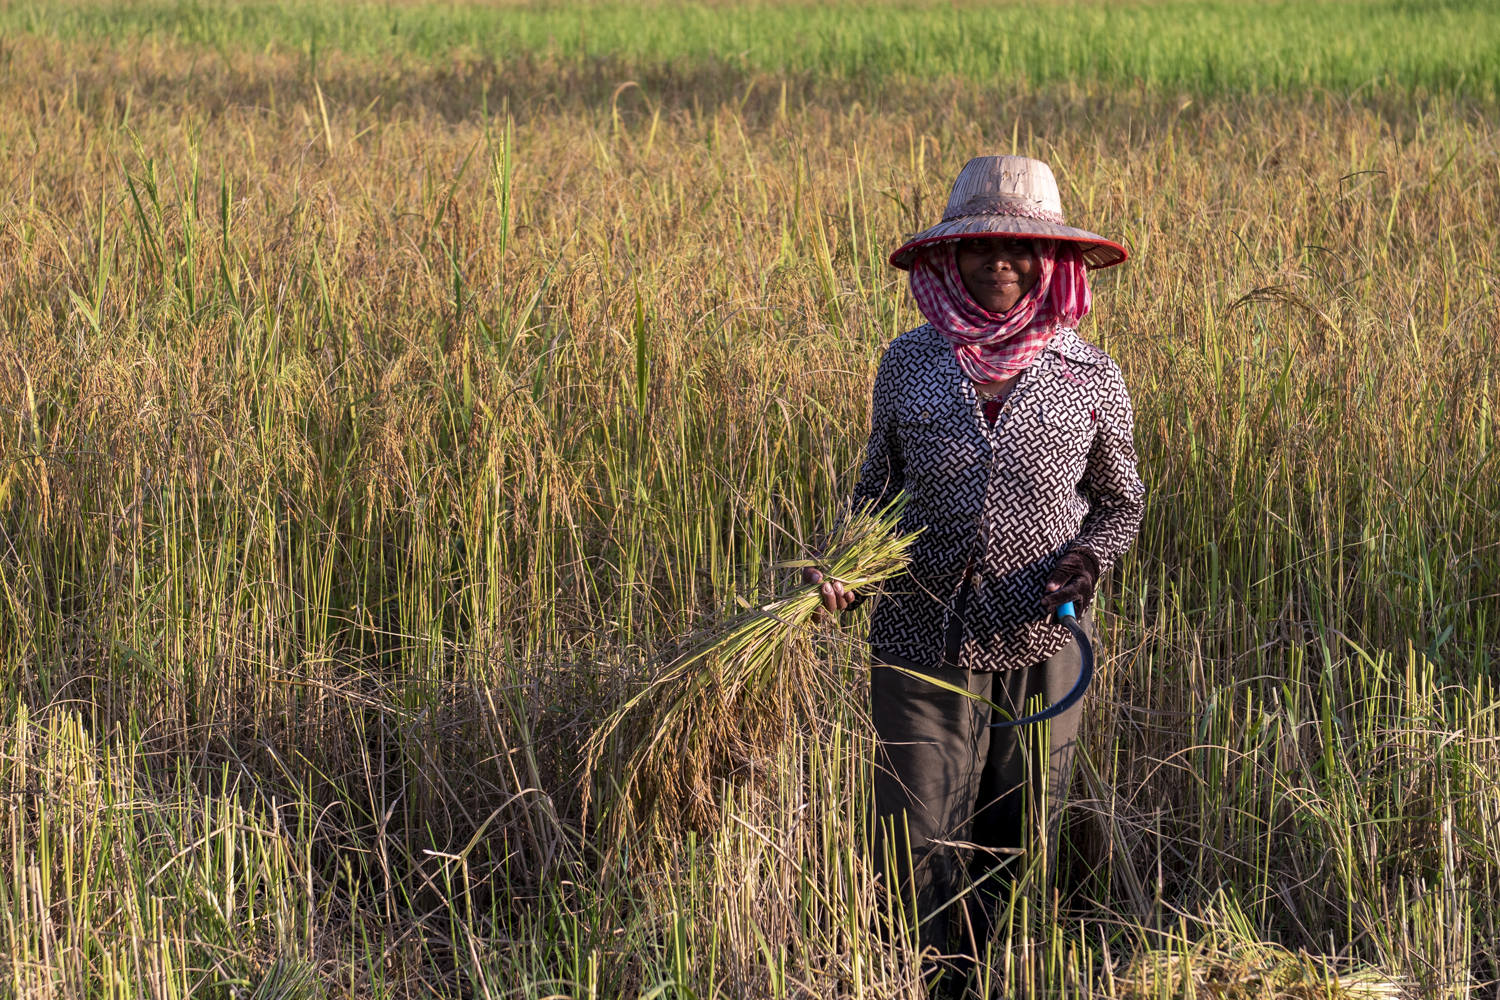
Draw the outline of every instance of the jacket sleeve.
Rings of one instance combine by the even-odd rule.
[[[858,511],[871,507],[878,510],[893,500],[904,487],[904,460],[897,431],[898,419],[897,396],[897,366],[888,350],[878,369],[872,396],[871,423],[865,458],[852,496],[851,511]]]
[[[1097,429],[1079,488],[1089,500],[1090,508],[1071,547],[1082,547],[1093,553],[1099,561],[1101,575],[1108,572],[1136,538],[1144,510],[1145,487],[1138,473],[1133,436],[1133,416],[1131,404],[1119,369],[1110,364],[1111,385],[1100,405]]]
[[[869,508],[879,510],[892,501],[904,488],[904,460],[898,435],[897,378],[898,367],[888,350],[878,369],[873,392],[871,411],[871,428],[866,449],[866,456],[851,498],[850,511],[855,512]],[[853,611],[865,603],[872,595],[869,591],[860,591],[846,610]]]

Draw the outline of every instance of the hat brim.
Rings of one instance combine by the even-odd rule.
[[[1083,244],[1082,255],[1086,266],[1092,270],[1107,268],[1126,261],[1130,252],[1122,245],[1093,233],[1076,228],[1010,215],[970,216],[942,223],[909,237],[889,258],[890,265],[903,270],[909,270],[918,250],[925,246],[942,242],[990,236],[1025,237],[1068,241]]]

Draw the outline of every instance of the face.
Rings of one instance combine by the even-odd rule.
[[[957,241],[956,262],[966,289],[980,307],[991,313],[1004,313],[1010,309],[1036,285],[1040,270],[1031,239],[988,237]]]

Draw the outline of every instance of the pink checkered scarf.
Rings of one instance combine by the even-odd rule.
[[[1029,367],[1035,358],[1045,349],[1058,327],[1074,327],[1091,309],[1091,297],[1085,266],[1076,244],[1070,241],[1035,239],[1034,246],[1041,272],[1033,289],[1005,314],[993,314],[978,306],[965,287],[955,259],[955,243],[947,242],[930,245],[917,254],[910,272],[911,290],[922,314],[950,342],[963,373],[976,382],[1000,382]]]

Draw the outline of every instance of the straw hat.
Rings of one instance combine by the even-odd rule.
[[[1065,225],[1057,183],[1049,166],[1041,161],[1015,155],[977,157],[967,162],[954,183],[943,219],[938,225],[911,236],[888,259],[893,266],[908,271],[919,247],[934,243],[992,236],[1030,237],[1072,241],[1081,244],[1083,260],[1090,269],[1105,268],[1125,261],[1130,254],[1123,246],[1099,235]]]

